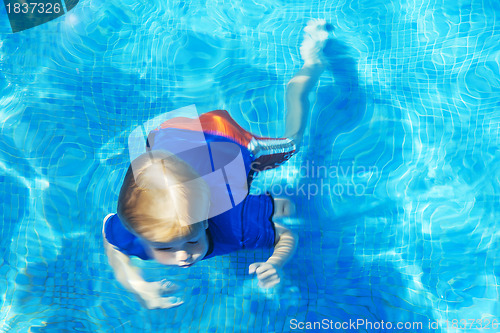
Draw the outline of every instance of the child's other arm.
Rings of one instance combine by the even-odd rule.
[[[280,270],[293,255],[296,249],[298,241],[298,236],[285,227],[275,222],[276,234],[276,241],[273,255],[265,262],[259,262],[251,264],[249,268],[249,273],[251,274],[256,273],[259,280],[259,285],[265,288],[269,288],[274,286],[280,282]]]
[[[287,228],[275,222],[274,221],[276,232],[276,243],[273,254],[266,262],[274,265],[278,267],[278,268],[282,268],[294,254],[297,246],[298,240],[298,236],[291,231]]]
[[[149,309],[160,308],[171,308],[182,304],[183,302],[176,297],[161,297],[162,292],[163,293],[171,292],[173,288],[169,288],[169,282],[164,280],[159,282],[148,282],[144,280],[140,274],[140,270],[132,265],[128,256],[117,250],[106,240],[104,233],[103,234],[104,245],[109,262],[112,267],[116,278],[123,286],[125,288],[136,295],[142,304]]]

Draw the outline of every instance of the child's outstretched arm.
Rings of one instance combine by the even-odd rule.
[[[130,259],[128,256],[117,250],[108,242],[105,236],[103,227],[103,240],[106,253],[108,260],[114,271],[116,279],[129,291],[135,294],[139,301],[148,309],[161,308],[169,308],[181,305],[183,303],[178,297],[162,297],[163,294],[173,291],[174,288],[169,288],[169,282],[165,280],[158,282],[148,282],[143,279],[138,268],[131,265]]]
[[[283,226],[275,222],[274,222],[276,233],[276,240],[273,255],[265,262],[260,262],[254,263],[249,266],[249,274],[256,273],[259,280],[259,286],[266,288],[271,288],[280,282],[280,270],[293,255],[296,249],[298,240],[298,236],[290,230]]]

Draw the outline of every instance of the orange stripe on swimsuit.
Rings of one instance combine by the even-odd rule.
[[[198,130],[200,122],[203,132],[223,136],[234,140],[246,148],[253,137],[262,138],[252,134],[241,127],[234,121],[226,110],[215,110],[202,114],[199,118],[193,119],[185,117],[177,117],[166,121],[160,125],[160,129],[171,128],[193,130]]]

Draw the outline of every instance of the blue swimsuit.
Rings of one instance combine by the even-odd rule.
[[[204,136],[204,140],[208,143],[229,142],[237,145],[240,149],[249,186],[256,172],[279,166],[291,157],[295,151],[295,144],[289,139],[277,139],[254,136],[242,128],[223,109],[202,114],[198,119],[180,118],[174,118],[164,123],[149,134],[147,145],[150,150],[165,149],[169,151],[178,144],[175,140],[186,141],[186,134],[194,133],[193,124],[201,124]],[[274,209],[273,198],[269,195],[249,195],[246,191],[243,195],[244,199],[230,209],[208,219],[207,233],[209,244],[209,248],[203,260],[243,249],[270,248],[274,246],[275,240],[275,228],[272,219]],[[130,232],[124,227],[117,214],[106,220],[104,230],[107,241],[120,251],[129,256],[136,256],[144,260],[153,259],[145,249],[140,239]],[[222,153],[210,149],[206,159],[200,158],[201,154],[175,154],[191,165],[201,175],[218,168],[213,157]],[[233,194],[224,182],[220,187],[220,191],[229,191],[231,198],[236,198],[238,189],[233,190]]]

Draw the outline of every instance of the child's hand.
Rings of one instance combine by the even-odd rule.
[[[180,288],[178,286],[164,279],[164,280],[152,282],[147,282],[136,288],[138,298],[145,307],[149,309],[164,308],[170,308],[178,306],[184,303],[180,298],[176,297],[162,297],[162,295],[171,294],[178,290]]]
[[[258,285],[263,288],[270,288],[276,286],[280,281],[280,271],[278,267],[270,263],[264,262],[259,262],[249,265],[249,274],[256,273],[259,280]]]

